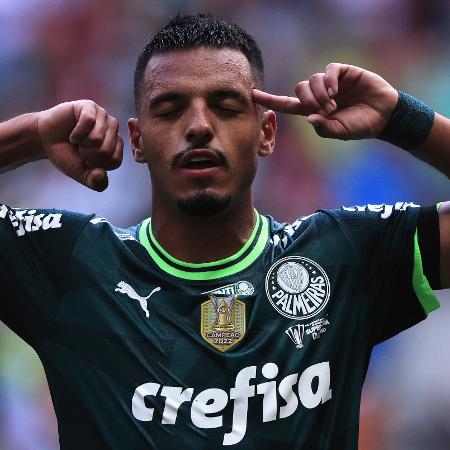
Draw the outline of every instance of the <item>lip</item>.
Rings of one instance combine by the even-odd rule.
[[[199,148],[197,149],[192,149],[185,153],[179,161],[178,164],[178,168],[185,170],[196,171],[202,171],[212,169],[223,165],[223,163],[217,154],[213,151],[207,148]],[[212,163],[211,167],[203,168],[188,168],[187,166],[190,161],[195,158],[202,158],[210,160]]]
[[[224,167],[225,163],[215,151],[207,148],[198,148],[194,149],[191,149],[182,156],[176,165],[176,168],[185,176],[190,177],[201,178],[214,176],[216,174]],[[188,167],[189,162],[195,158],[204,158],[211,161],[211,165],[207,167]]]
[[[214,167],[202,168],[181,168],[180,170],[183,175],[189,177],[198,178],[202,178],[211,177],[218,173],[220,171],[221,167],[222,166],[212,166]]]

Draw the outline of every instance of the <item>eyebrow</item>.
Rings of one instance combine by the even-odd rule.
[[[164,93],[156,96],[150,99],[149,104],[149,108],[155,108],[161,104],[161,103],[181,100],[183,97],[183,95],[179,93],[173,92],[167,92],[169,93]]]
[[[248,104],[248,100],[240,91],[233,89],[225,89],[221,88],[219,89],[215,89],[207,93],[207,97],[218,99],[222,99],[227,98],[235,99],[244,105]],[[185,95],[175,92],[168,92],[156,96],[150,99],[149,104],[149,109],[157,108],[161,104],[165,102],[174,102],[179,101],[185,98]]]
[[[212,97],[221,99],[224,98],[230,98],[238,100],[239,102],[243,104],[247,104],[248,102],[247,98],[239,91],[234,89],[217,89],[212,91],[209,95]]]

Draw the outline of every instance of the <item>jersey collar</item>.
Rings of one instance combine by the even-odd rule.
[[[139,230],[139,241],[147,250],[151,258],[160,269],[169,274],[176,277],[191,280],[204,281],[217,279],[233,275],[246,269],[261,255],[268,241],[269,235],[269,228],[268,219],[260,215],[255,209],[256,220],[254,228],[248,240],[240,250],[232,256],[216,261],[204,263],[190,263],[179,260],[170,255],[157,241],[152,232],[151,223],[151,217],[143,221]]]

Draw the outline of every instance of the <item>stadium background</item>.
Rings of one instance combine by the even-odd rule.
[[[129,150],[126,121],[133,114],[132,77],[136,56],[151,35],[179,10],[185,12],[209,11],[241,25],[256,37],[262,49],[266,65],[266,85],[269,92],[291,95],[296,82],[322,69],[329,61],[340,61],[362,66],[381,74],[395,86],[418,96],[443,113],[450,116],[450,2],[443,0],[424,2],[420,0],[282,0],[274,1],[237,0],[0,0],[0,119],[4,120],[17,114],[44,109],[63,101],[84,98],[93,99],[119,119],[126,146],[124,163],[120,169],[110,175],[110,187],[105,193],[97,194],[65,178],[44,160],[0,177],[1,201],[14,206],[53,207],[99,213],[121,226],[134,224],[151,213],[147,167],[133,163]],[[337,142],[318,138],[303,118],[279,116],[279,132],[275,155],[261,164],[255,187],[255,199],[259,211],[287,221],[322,208],[367,203],[390,203],[401,199],[427,205],[449,198],[449,185],[445,177],[399,150],[379,141]],[[450,293],[439,293],[443,306],[426,321],[376,349],[367,378],[361,412],[361,450],[450,449]],[[52,450],[58,448],[55,418],[42,369],[33,352],[0,323],[0,450]]]

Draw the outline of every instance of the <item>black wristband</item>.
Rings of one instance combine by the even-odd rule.
[[[378,137],[378,139],[386,141],[410,152],[415,150],[425,141],[429,134],[433,124],[434,118],[434,112],[429,106],[412,96],[398,90],[398,102],[385,128]]]

